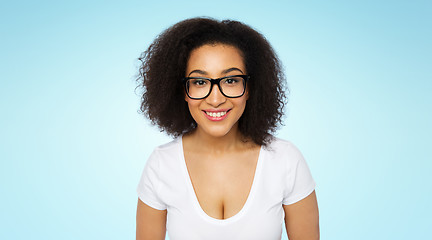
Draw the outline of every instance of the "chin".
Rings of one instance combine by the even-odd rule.
[[[229,134],[229,132],[233,129],[219,128],[213,128],[209,129],[201,129],[203,133],[212,137],[218,138],[223,137]]]

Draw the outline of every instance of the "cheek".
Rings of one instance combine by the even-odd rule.
[[[187,105],[188,103],[188,108],[191,114],[193,114],[199,111],[200,111],[199,108],[200,102],[196,100],[188,99],[190,98],[186,97]]]
[[[247,103],[248,97],[246,94],[239,99],[238,100],[236,103],[236,105],[241,106],[245,106]]]
[[[245,95],[244,97],[241,98],[243,99],[237,99],[239,100],[235,102],[235,104],[239,110],[240,108],[241,110],[242,111],[238,110],[240,111],[238,113],[240,118],[243,114],[246,108],[247,103],[247,99]]]

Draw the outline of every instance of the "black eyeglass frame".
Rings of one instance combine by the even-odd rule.
[[[215,79],[203,77],[186,77],[182,79],[183,85],[185,89],[187,96],[192,99],[197,100],[203,99],[209,96],[213,88],[213,85],[217,85],[222,95],[228,98],[237,98],[243,96],[246,90],[247,81],[250,79],[250,75],[229,75],[231,76],[227,76]],[[221,81],[228,78],[232,78],[233,77],[239,77],[243,78],[244,82],[244,88],[242,94],[234,97],[228,96],[223,92],[221,87],[220,84]],[[194,98],[190,96],[186,85],[188,80],[190,80],[191,79],[201,79],[210,81],[211,85],[208,94],[203,97],[199,98]]]

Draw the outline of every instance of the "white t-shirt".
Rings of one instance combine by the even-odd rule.
[[[218,219],[208,216],[202,209],[195,194],[187,169],[183,153],[182,138],[178,137],[171,142],[160,146],[155,149],[147,161],[137,188],[139,199],[150,207],[160,210],[167,210],[167,230],[170,240],[256,240],[280,240],[285,216],[282,204],[287,205],[292,204],[308,196],[315,189],[316,184],[301,153],[291,142],[275,138],[268,147],[261,147],[252,186],[246,202],[241,210],[235,215],[227,219]]]

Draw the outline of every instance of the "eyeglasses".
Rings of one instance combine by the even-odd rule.
[[[182,80],[187,94],[189,98],[198,100],[199,99],[203,99],[209,96],[212,89],[215,84],[217,85],[221,93],[226,97],[231,98],[235,98],[243,96],[245,92],[246,84],[247,80],[251,77],[247,75],[233,75],[215,79],[208,78],[202,77],[187,77]]]

